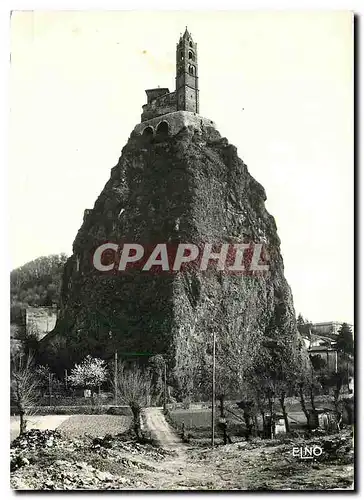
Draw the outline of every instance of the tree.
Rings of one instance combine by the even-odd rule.
[[[297,375],[295,383],[299,393],[301,407],[307,421],[307,426],[309,429],[312,425],[312,421],[310,417],[310,413],[306,405],[306,396],[308,396],[310,401],[312,412],[316,420],[317,414],[316,403],[315,398],[319,391],[321,387],[317,375],[314,370],[313,366],[309,358],[305,357],[301,354],[301,371]]]
[[[16,406],[18,410],[20,418],[20,435],[26,431],[27,423],[26,415],[31,415],[34,410],[34,407],[40,396],[39,391],[39,379],[34,368],[33,361],[31,355],[25,356],[21,353],[16,353],[11,360],[11,400]]]
[[[306,405],[305,396],[308,395],[314,412],[315,410],[315,396],[319,388],[317,380],[306,352],[301,349],[299,343],[293,338],[283,340],[268,339],[262,342],[260,348],[254,350],[251,354],[250,366],[244,370],[245,390],[247,401],[254,400],[254,407],[249,405],[250,418],[253,418],[253,411],[262,415],[263,426],[267,426],[266,417],[273,422],[275,406],[279,404],[285,423],[286,432],[290,432],[288,398],[299,391],[301,406],[309,425],[310,415]]]
[[[11,306],[23,309],[29,305],[36,306],[44,306],[59,303],[62,274],[64,265],[67,261],[67,257],[64,253],[57,255],[52,255],[45,257],[40,257],[12,271],[10,277]]]
[[[299,327],[304,325],[305,323],[305,321],[301,313],[299,313],[297,319],[297,326]]]
[[[340,355],[338,361],[339,367],[339,371],[342,376],[342,383],[346,380],[347,386],[348,391],[349,389],[349,377],[353,374],[354,368],[353,364],[354,346],[354,342],[353,333],[351,327],[347,323],[343,323],[338,331],[338,335],[336,347]],[[344,364],[346,365],[346,369],[344,369]]]
[[[348,354],[343,353],[338,360],[337,369],[329,374],[329,381],[330,385],[334,387],[333,396],[333,401],[335,410],[338,415],[341,413],[340,406],[342,392],[345,382],[349,388],[349,378],[353,371],[353,364],[352,360]]]
[[[52,387],[60,388],[60,381],[56,378],[55,374],[51,372],[49,365],[38,365],[35,369],[37,375],[39,380],[39,386],[43,393],[43,396],[48,390],[51,397]]]
[[[148,398],[151,392],[151,381],[149,375],[145,373],[135,364],[130,368],[127,369],[124,364],[120,363],[117,369],[118,370],[116,379],[117,387],[117,393],[122,401],[130,406],[133,416],[133,426],[137,439],[140,439],[140,420],[142,408],[147,404]]]
[[[244,399],[236,404],[238,407],[243,410],[243,417],[245,424],[246,429],[245,436],[246,440],[249,440],[253,430],[254,422],[256,425],[256,417],[257,413],[256,402],[252,399]]]
[[[89,354],[80,364],[76,364],[75,366],[71,371],[69,378],[71,385],[91,390],[91,401],[94,405],[94,392],[96,388],[100,388],[101,384],[107,380],[108,375],[105,361],[98,358],[92,358]]]
[[[337,342],[336,346],[338,351],[345,354],[350,355],[354,355],[354,347],[353,334],[351,328],[347,323],[343,323],[340,328],[338,332]]]
[[[319,355],[310,355],[310,360],[312,364],[313,369],[317,372],[321,372],[326,366],[327,364],[325,360]]]
[[[250,410],[254,409],[261,414],[264,429],[266,426],[266,418],[268,417],[271,427],[270,435],[272,436],[274,412],[274,406],[276,394],[277,373],[277,367],[280,366],[280,362],[277,358],[275,351],[269,347],[262,344],[260,350],[255,350],[252,354],[251,363],[244,373],[245,389],[245,393],[247,397],[247,401],[253,400],[255,405],[250,405]],[[272,346],[276,347],[276,343],[273,341]],[[253,418],[252,412],[249,418]],[[250,423],[248,428],[252,429]]]
[[[159,354],[151,357],[148,362],[148,368],[150,376],[151,384],[151,394],[153,403],[159,405],[164,398],[164,371],[166,362],[163,356]]]
[[[287,407],[287,398],[293,394],[297,378],[302,369],[302,361],[298,353],[288,355],[288,353],[282,353],[281,364],[276,367],[274,390],[277,395],[284,420],[286,432],[289,433],[290,429],[289,419]]]

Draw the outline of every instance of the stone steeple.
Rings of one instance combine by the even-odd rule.
[[[190,38],[191,36],[189,32],[188,31],[187,25],[184,33],[183,38]]]
[[[176,88],[177,110],[181,110],[199,113],[199,102],[198,79],[197,45],[192,38],[186,26],[186,29],[177,46],[176,53]]]
[[[176,90],[170,93],[168,88],[154,88],[146,90],[147,98],[147,103],[143,105],[143,112],[140,119],[142,123],[148,121],[157,117],[180,111],[184,111],[199,115],[198,65],[197,60],[197,45],[193,40],[191,35],[186,27],[184,34],[180,36],[176,52]]]

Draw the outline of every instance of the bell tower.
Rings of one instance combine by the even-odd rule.
[[[184,34],[180,38],[176,52],[176,88],[177,110],[181,110],[199,113],[199,102],[198,79],[197,45],[193,40],[186,27]]]

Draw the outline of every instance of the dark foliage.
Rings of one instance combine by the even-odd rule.
[[[64,265],[67,259],[65,254],[53,255],[40,257],[17,268],[12,271],[10,277],[11,309],[11,323],[22,324],[24,321],[24,308],[28,306],[46,306],[59,305],[62,273]]]

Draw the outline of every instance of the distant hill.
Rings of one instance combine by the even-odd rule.
[[[40,257],[27,263],[22,266],[11,271],[10,278],[11,322],[21,324],[24,310],[27,306],[46,306],[59,305],[61,282],[64,264],[67,260],[67,256],[63,253]]]

